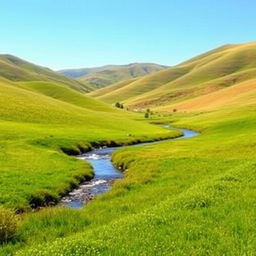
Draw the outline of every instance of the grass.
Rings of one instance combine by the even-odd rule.
[[[256,52],[256,43],[249,43],[237,45],[229,45],[215,49],[178,65],[156,73],[135,80],[127,83],[124,83],[120,86],[115,85],[111,86],[106,90],[105,89],[90,93],[94,97],[109,103],[121,102],[131,108],[154,108],[162,111],[167,109],[169,110],[177,105],[177,107],[186,100],[195,99],[203,95],[210,95],[214,92],[246,82],[255,78],[255,72],[256,64],[255,60]],[[181,106],[181,110],[186,109]]]
[[[109,65],[100,67],[92,68],[77,69],[63,70],[59,72],[70,77],[76,78],[84,84],[85,84],[93,90],[106,87],[114,83],[117,83],[128,79],[132,79],[144,76],[148,74],[156,72],[166,68],[166,66],[150,63],[134,63],[126,65]]]
[[[121,165],[127,168],[124,179],[115,183],[111,191],[99,197],[81,211],[60,208],[46,209],[34,214],[25,214],[20,223],[19,240],[2,248],[3,255],[18,251],[17,255],[82,255],[86,254],[93,255],[254,255],[255,249],[255,213],[253,205],[255,205],[255,169],[256,163],[255,156],[255,106],[226,109],[205,113],[183,114],[176,113],[170,116],[169,120],[174,126],[192,128],[201,132],[200,136],[187,140],[167,141],[147,146],[124,148],[116,152],[113,157],[113,161],[117,166]]]
[[[95,90],[89,93],[89,95],[96,98],[97,97],[101,97],[99,96],[105,95],[110,92],[110,93],[114,90],[118,90],[119,88],[123,88],[122,87],[127,85],[137,80],[137,78],[133,78],[135,79],[131,79],[119,82],[116,83],[100,89]]]
[[[136,122],[131,122],[130,126],[120,131],[113,124],[110,129],[105,120],[105,128],[101,130],[97,130],[97,126],[77,126],[75,127],[43,124],[35,125],[31,129],[31,124],[15,124],[7,122],[1,122],[1,153],[0,157],[1,165],[1,191],[0,202],[7,206],[17,208],[17,210],[26,210],[34,200],[41,200],[35,205],[41,205],[50,201],[54,201],[58,200],[59,196],[64,193],[84,179],[92,177],[91,167],[84,162],[77,160],[64,154],[60,149],[68,153],[77,154],[84,150],[88,150],[91,146],[92,142],[98,142],[99,145],[107,144],[114,140],[118,144],[135,142],[140,139],[141,141],[154,139],[163,136],[172,136],[170,132],[161,131],[161,129],[153,127],[149,127],[148,133],[144,131],[139,132],[134,129],[145,129],[140,125],[136,126]],[[116,118],[116,122],[122,122],[129,124],[120,118]],[[127,134],[133,134],[133,137],[127,137]]]
[[[48,68],[42,67],[31,63],[14,56],[5,54],[1,54],[0,57],[0,77],[3,77],[11,81],[50,81],[61,84],[81,92],[87,92],[89,89],[82,83],[73,79],[64,76],[53,71]]]
[[[0,160],[1,166],[0,185],[0,204],[6,208],[13,209],[20,212],[17,232],[14,238],[0,247],[0,255],[20,256],[49,255],[58,256],[103,255],[215,255],[238,256],[243,255],[254,256],[256,249],[255,225],[256,185],[256,147],[254,82],[253,78],[254,62],[249,59],[254,51],[254,44],[240,46],[226,46],[182,64],[190,69],[190,78],[183,74],[189,70],[177,67],[172,70],[172,77],[168,76],[168,70],[157,73],[151,89],[165,79],[172,83],[180,81],[191,81],[185,87],[192,88],[197,85],[197,79],[204,83],[211,81],[218,81],[221,88],[206,99],[196,100],[192,105],[197,112],[184,112],[168,113],[160,117],[153,115],[153,119],[145,120],[141,114],[133,114],[123,110],[119,110],[80,93],[64,84],[53,79],[37,81],[9,80],[5,77],[0,79]],[[185,140],[169,140],[145,146],[125,147],[115,152],[112,159],[117,167],[121,166],[125,174],[125,178],[116,182],[110,192],[96,198],[82,210],[75,210],[61,207],[47,207],[37,212],[32,212],[31,208],[37,206],[46,206],[52,202],[57,202],[59,198],[82,180],[91,178],[93,174],[90,165],[64,153],[76,154],[89,150],[92,145],[130,144],[140,141],[147,141],[177,136],[178,132],[166,130],[150,123],[169,123],[177,127],[194,129],[200,132],[200,136]],[[184,97],[182,104],[189,104],[191,99]],[[117,85],[119,91],[127,86]],[[169,90],[169,85],[163,85],[164,90]],[[222,81],[219,75],[225,73]],[[218,64],[227,63],[221,68]],[[234,78],[238,79],[237,83],[232,82]],[[146,85],[147,78],[143,78]]]
[[[56,83],[48,82],[36,82],[32,81],[34,82],[26,82],[20,83],[24,88],[29,89],[33,91],[38,92],[47,96],[49,96],[55,99],[58,99],[65,102],[70,103],[74,105],[88,109],[99,111],[105,111],[114,112],[114,109],[110,108],[107,108],[105,104],[99,101],[97,101],[80,93],[65,86]]]
[[[182,102],[156,108],[156,110],[165,111],[169,111],[173,109],[177,109],[180,111],[207,111],[222,108],[228,108],[237,106],[254,105],[256,97],[256,92],[255,79],[251,79],[253,80],[248,80],[235,85],[230,87],[224,88],[215,92],[184,101]]]
[[[83,180],[91,178],[93,174],[90,166],[84,162],[78,160],[63,153],[76,154],[89,150],[93,144],[104,145],[116,143],[121,144],[135,143],[139,140],[146,141],[175,135],[177,133],[164,130],[163,128],[136,121],[137,116],[117,109],[89,97],[60,83],[43,81],[15,82],[1,78],[0,83],[0,139],[1,143],[0,150],[1,173],[0,180],[0,204],[12,208],[18,211],[27,211],[32,207],[39,206],[58,201],[59,197]]]

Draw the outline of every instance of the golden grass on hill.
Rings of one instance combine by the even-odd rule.
[[[213,50],[182,63],[178,65],[156,73],[128,83],[123,83],[121,87],[110,86],[106,91],[95,92],[92,96],[109,103],[120,101],[129,107],[136,108],[140,108],[144,109],[149,107],[151,108],[164,109],[164,106],[173,105],[183,101],[195,98],[202,95],[207,95],[227,87],[231,87],[256,77],[256,43],[248,43],[237,45],[227,45]]]
[[[229,107],[236,107],[249,105],[256,104],[256,78],[227,88],[222,89],[212,93],[194,98],[177,104],[169,105],[163,107],[155,108],[159,111],[171,111],[176,108],[178,111],[198,111],[215,110],[220,108]]]

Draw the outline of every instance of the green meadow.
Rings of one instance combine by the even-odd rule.
[[[116,182],[110,192],[99,197],[81,211],[57,207],[45,209],[35,213],[28,213],[21,216],[20,220],[19,233],[14,241],[2,247],[2,254],[33,255],[210,255],[254,255],[256,249],[255,224],[255,176],[256,165],[255,154],[255,106],[203,113],[183,114],[176,114],[164,119],[155,119],[154,122],[168,122],[177,127],[187,127],[201,132],[200,136],[189,139],[165,141],[146,146],[128,147],[118,150],[113,156],[113,161],[116,166],[122,166],[125,170],[125,179]]]
[[[108,112],[87,113],[76,123],[74,119],[67,116],[61,121],[58,116],[39,110],[42,113],[35,112],[37,123],[0,121],[0,130],[1,150],[0,154],[1,168],[1,184],[0,203],[14,208],[18,211],[23,211],[30,207],[29,203],[34,200],[39,200],[36,204],[40,205],[48,202],[44,201],[56,201],[63,194],[79,183],[83,179],[92,177],[92,171],[89,165],[66,154],[76,155],[89,150],[92,146],[99,145],[114,145],[135,143],[139,141],[146,141],[175,136],[178,133],[168,131],[156,126],[146,124],[131,120],[126,122],[125,114],[113,113],[110,120],[108,116]],[[47,123],[40,123],[38,115],[41,114],[47,116]],[[27,118],[21,113],[17,113],[17,118]],[[99,130],[98,126],[103,126]],[[74,109],[75,112],[80,109]]]
[[[240,75],[244,68],[245,76],[239,77],[236,83],[204,95],[197,95],[187,99],[176,98],[178,104],[184,104],[184,110],[178,109],[173,112],[174,100],[158,108],[152,103],[153,115],[144,119],[144,113],[136,113],[111,106],[84,93],[88,88],[80,82],[8,55],[0,57],[0,68],[5,71],[0,78],[0,165],[0,256],[35,256],[130,255],[217,256],[254,256],[256,249],[255,207],[256,203],[256,122],[255,115],[256,111],[253,74],[254,61],[250,60],[238,63],[234,75]],[[111,190],[93,200],[81,210],[52,205],[57,204],[61,197],[84,181],[92,178],[94,174],[91,166],[84,161],[79,160],[74,156],[88,151],[94,146],[116,146],[124,145],[112,154],[112,163],[124,172],[124,178],[115,182]],[[250,56],[255,46],[247,43],[245,46],[226,46],[195,58],[184,64],[194,68],[195,78],[201,77],[205,82],[205,69],[209,68],[209,74],[216,67],[215,80],[220,75],[219,64],[224,58],[229,64],[236,59],[237,49],[247,49]],[[119,92],[131,82],[155,80],[153,84],[148,84],[154,93],[153,87],[163,83],[163,79],[170,82],[179,75],[184,76],[179,67],[176,73],[169,69],[135,80],[124,81],[109,87]],[[192,138],[176,140],[167,140],[181,135],[179,131],[164,129],[160,124],[169,124],[174,127],[198,131],[200,135]],[[154,144],[132,147],[127,145],[154,140],[163,140]],[[148,95],[147,88],[140,87],[141,98]],[[193,86],[198,86],[189,74],[190,79],[185,77]],[[107,87],[98,91],[98,95],[109,90]],[[216,85],[222,87],[222,83]]]
[[[0,139],[1,143],[0,150],[1,173],[0,180],[0,204],[12,208],[17,212],[27,211],[34,207],[58,201],[61,196],[69,191],[83,180],[92,178],[93,174],[91,167],[85,163],[67,155],[76,155],[89,150],[92,146],[107,145],[132,144],[141,141],[147,141],[161,139],[168,137],[177,136],[178,132],[168,131],[159,126],[138,122],[137,118],[142,118],[143,114],[137,116],[124,110],[119,110],[104,103],[91,98],[80,92],[80,89],[73,89],[71,85],[77,85],[77,81],[67,79],[44,68],[31,64],[17,58],[8,56],[6,63],[0,63],[0,67],[4,69],[8,67],[9,74],[13,73],[13,76],[0,77]],[[40,73],[40,77],[36,77],[37,73],[30,79],[42,79],[30,81],[29,73],[31,69]],[[64,82],[55,80],[55,76],[63,78]],[[28,81],[22,78],[21,74],[26,74]],[[10,80],[17,73],[17,80]]]

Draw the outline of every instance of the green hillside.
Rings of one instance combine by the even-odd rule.
[[[68,190],[82,179],[92,175],[91,168],[85,163],[67,156],[63,152],[75,154],[90,148],[92,142],[107,144],[113,141],[117,143],[130,143],[140,140],[150,140],[158,138],[171,136],[176,134],[159,127],[135,121],[137,117],[127,112],[119,110],[99,101],[89,97],[75,89],[70,88],[79,83],[71,79],[58,81],[61,76],[47,69],[22,61],[16,57],[12,57],[12,61],[17,63],[15,65],[3,64],[3,67],[9,67],[6,75],[2,69],[2,77],[0,77],[0,126],[1,134],[0,138],[1,144],[0,156],[1,170],[0,180],[1,186],[0,203],[18,210],[28,210],[32,201],[36,200],[39,205],[47,203],[47,200],[58,200],[61,194]]]
[[[54,80],[26,81],[11,80],[0,76],[0,206],[17,212],[18,226],[14,237],[8,242],[0,246],[0,256],[33,256],[134,255],[152,255],[167,256],[202,255],[227,256],[254,255],[256,250],[255,226],[256,182],[256,144],[255,140],[256,134],[256,85],[255,71],[256,67],[256,50],[255,43],[225,46],[199,56],[172,68],[167,69],[145,77],[120,82],[92,93],[97,99],[82,93]],[[60,206],[46,207],[51,202],[57,202],[63,194],[75,187],[78,183],[93,176],[91,165],[72,156],[87,151],[94,145],[117,145],[175,137],[181,133],[174,130],[169,131],[156,124],[165,124],[199,131],[199,136],[180,140],[167,140],[154,144],[120,148],[111,156],[114,165],[124,171],[124,178],[115,182],[109,192],[95,198],[81,210],[65,208]],[[134,113],[118,109],[98,100],[103,99],[110,103],[120,101],[131,107],[138,108],[152,107],[159,112],[147,119],[140,113]],[[35,206],[44,207],[38,211],[30,211]]]
[[[100,67],[92,68],[76,69],[72,69],[62,70],[58,72],[69,77],[75,78],[94,90],[95,89],[105,87],[111,84],[125,80],[144,76],[148,74],[156,72],[168,68],[165,66],[156,64],[148,63],[134,63],[126,65],[111,65]]]
[[[94,73],[100,72],[106,70],[112,69],[116,67],[115,65],[107,65],[103,66],[90,68],[85,68],[71,69],[67,69],[59,70],[58,72],[67,76],[71,78],[80,78],[80,77]]]
[[[115,85],[102,93],[93,92],[91,95],[106,102],[111,103],[119,101],[125,103],[125,105],[135,108],[142,108],[152,107],[161,110],[167,109],[171,110],[173,106],[177,105],[176,103],[203,95],[211,94],[213,92],[224,89],[255,78],[256,62],[256,43],[249,43],[238,45],[227,45],[208,52],[178,65],[145,77],[124,84],[116,89]]]
[[[139,78],[135,78],[133,79],[125,80],[102,88],[93,91],[88,94],[89,95],[96,98],[97,97],[104,96],[109,93],[113,93],[112,92],[117,90],[137,80]]]
[[[88,92],[89,88],[88,88],[82,83],[73,79],[68,78],[65,76],[57,73],[47,68],[39,66],[23,60],[17,57],[11,55],[5,54],[0,54],[0,76],[12,81],[53,81],[64,85],[73,89],[75,89],[81,92]]]
[[[100,111],[114,112],[114,109],[107,106],[102,102],[86,96],[82,94],[77,91],[57,83],[53,82],[36,82],[32,81],[34,82],[26,82],[18,83],[24,88],[51,97],[55,99],[58,99],[65,102],[82,107],[93,110]]]

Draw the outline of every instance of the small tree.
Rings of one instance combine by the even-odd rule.
[[[119,102],[116,102],[115,105],[115,107],[122,109],[124,108],[123,104]]]
[[[176,110],[174,107],[173,112],[177,112],[177,108]]]
[[[150,118],[154,113],[149,109],[147,109],[145,114],[145,118]]]
[[[115,103],[115,107],[120,108],[120,104],[121,103],[117,102]]]

